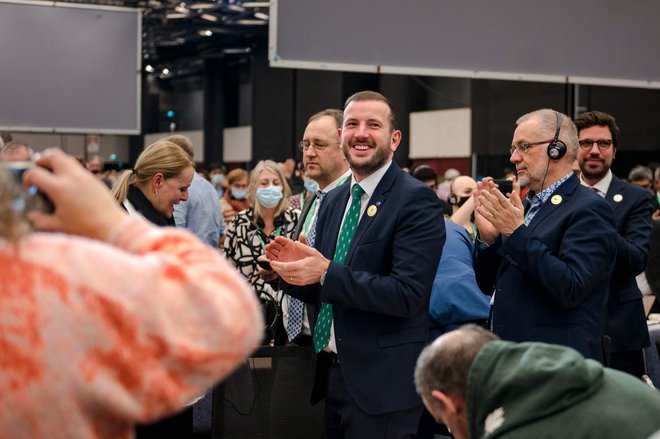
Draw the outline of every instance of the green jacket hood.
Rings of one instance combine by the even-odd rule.
[[[597,361],[584,359],[577,351],[569,348],[541,343],[515,343],[504,341],[494,341],[485,345],[475,359],[469,373],[466,399],[470,438],[493,438],[504,434],[508,431],[560,411],[590,397],[602,385],[604,373],[603,368]]]

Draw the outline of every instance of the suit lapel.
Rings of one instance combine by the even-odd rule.
[[[568,200],[574,193],[578,185],[580,185],[579,181],[576,176],[572,176],[566,181],[557,188],[557,189],[545,203],[543,203],[538,212],[533,218],[528,227],[533,230],[559,207],[568,201]],[[552,202],[553,198],[556,202],[557,200],[556,196],[562,197],[556,204]]]
[[[613,175],[608,191],[605,198],[616,213],[618,207],[622,204],[621,201],[626,199],[624,194],[625,190],[625,186],[622,181]],[[614,198],[618,194],[618,201],[615,201]]]
[[[339,198],[339,202],[332,204],[323,202],[324,208],[332,209],[333,210],[328,212],[325,226],[323,236],[323,248],[328,250],[327,252],[323,252],[325,257],[332,259],[334,256],[341,225],[346,207],[349,200],[350,188],[350,184],[343,184],[333,190],[333,192],[337,191],[337,195]]]
[[[312,205],[317,198],[316,192],[314,192],[305,202],[302,208],[298,223],[294,230],[293,239],[298,241],[299,236],[302,231],[303,227]]]
[[[393,162],[390,166],[375,189],[369,201],[365,212],[362,216],[352,240],[346,258],[346,264],[349,264],[357,246],[370,226],[385,202],[391,188],[401,171],[399,167]],[[369,212],[374,211],[374,207],[376,209],[374,214],[370,215]]]

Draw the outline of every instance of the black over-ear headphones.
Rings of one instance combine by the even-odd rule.
[[[560,112],[555,112],[557,117],[557,128],[554,137],[552,141],[548,146],[547,151],[547,155],[553,160],[559,160],[566,154],[567,150],[566,144],[559,139],[560,129],[563,121],[563,117]]]

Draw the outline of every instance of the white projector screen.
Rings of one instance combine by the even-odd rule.
[[[651,0],[629,2],[618,0],[556,0],[552,1],[506,0],[419,0],[413,1],[391,0],[271,0],[269,39],[269,57],[271,66],[276,67],[473,78],[660,88],[660,2]]]
[[[140,134],[141,11],[137,9],[93,6],[66,3],[26,1],[16,2],[0,0],[0,129],[11,131],[124,134]]]

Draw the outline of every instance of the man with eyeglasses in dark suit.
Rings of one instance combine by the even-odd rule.
[[[610,367],[641,377],[644,373],[644,362],[642,349],[649,345],[649,338],[642,300],[642,294],[634,278],[645,270],[652,228],[652,205],[650,192],[615,177],[610,169],[618,145],[619,129],[613,116],[598,110],[579,114],[575,120],[578,131],[579,142],[578,161],[581,171],[581,183],[604,198],[614,210],[617,233],[615,237],[617,256],[611,283],[606,315],[606,335],[610,337],[612,349]]]
[[[475,221],[478,231],[477,251],[475,257],[477,280],[483,292],[491,295],[491,329],[501,338],[515,342],[536,341],[573,347],[587,357],[602,361],[605,355],[603,344],[605,309],[615,251],[612,237],[615,233],[613,213],[605,201],[581,185],[571,168],[579,150],[576,127],[568,117],[550,109],[543,109],[525,115],[518,119],[510,150],[510,161],[515,165],[520,185],[530,188],[524,206],[515,190],[506,198],[491,181],[477,183]]]

